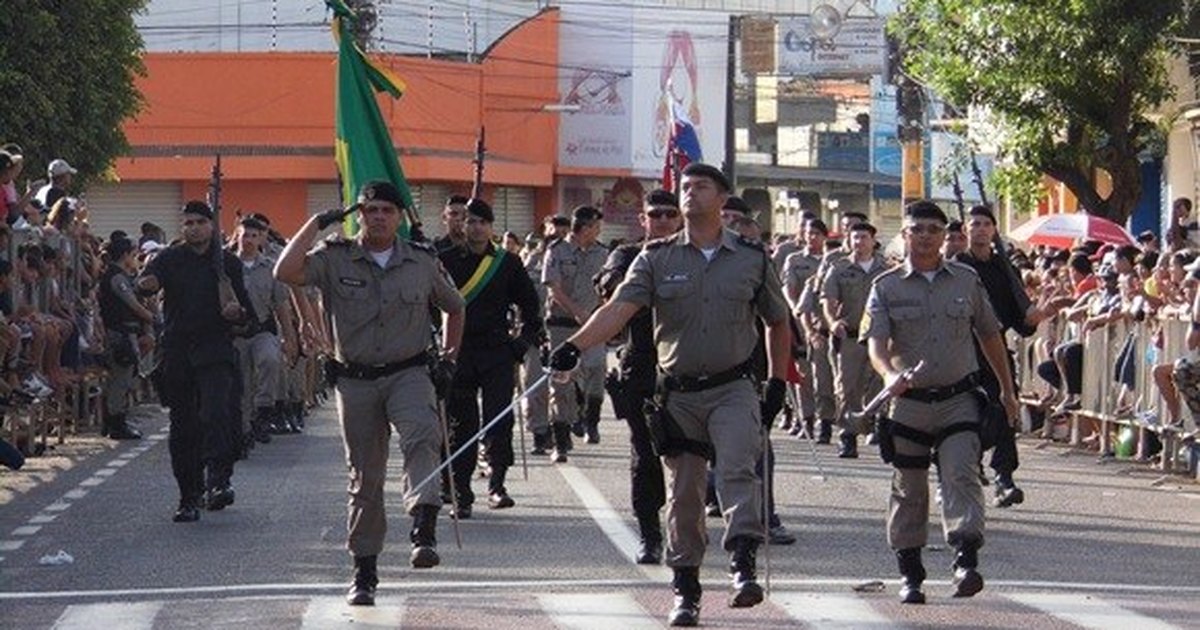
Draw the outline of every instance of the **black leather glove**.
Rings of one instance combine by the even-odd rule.
[[[574,344],[568,341],[563,343],[552,351],[549,361],[549,366],[552,370],[560,372],[567,372],[577,367],[581,353],[580,349]]]
[[[448,358],[442,357],[436,360],[431,369],[431,379],[433,383],[437,397],[442,400],[446,400],[450,392],[453,379],[456,369],[456,363]]]
[[[509,342],[509,347],[512,353],[514,361],[518,364],[524,363],[525,357],[531,345],[524,339],[520,337],[514,337]]]
[[[323,230],[334,224],[339,223],[349,214],[357,209],[359,205],[355,204],[346,208],[325,210],[317,215],[317,225],[320,230]]]
[[[784,405],[786,393],[786,384],[782,379],[776,378],[771,378],[766,382],[761,403],[761,419],[763,426],[770,427],[774,421],[775,417],[780,413]]]

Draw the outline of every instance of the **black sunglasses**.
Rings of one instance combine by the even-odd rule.
[[[647,211],[646,210],[646,215],[651,218],[656,219],[667,217],[668,218],[676,218],[680,214],[678,210],[670,209],[652,209]]]

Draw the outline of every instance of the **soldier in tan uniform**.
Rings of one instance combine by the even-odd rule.
[[[837,399],[840,404],[839,418],[845,418],[851,411],[861,409],[881,388],[881,381],[869,368],[869,361],[865,346],[858,343],[858,328],[872,281],[888,268],[884,258],[876,252],[875,229],[870,223],[860,222],[853,225],[846,236],[851,251],[844,264],[836,265],[826,276],[822,291],[823,312],[830,329],[831,354],[836,380]],[[840,443],[839,458],[857,458],[857,434],[844,426],[839,435]]]
[[[979,477],[981,397],[974,373],[979,369],[971,338],[977,337],[987,361],[1000,379],[1004,410],[1011,422],[1017,417],[1017,407],[999,326],[984,288],[975,272],[965,265],[945,260],[939,255],[948,219],[937,205],[924,200],[906,207],[903,230],[908,256],[904,264],[878,277],[872,289],[860,328],[862,339],[867,341],[871,362],[895,398],[892,423],[881,427],[881,455],[894,466],[887,530],[889,544],[896,552],[903,582],[900,594],[903,603],[925,603],[921,585],[926,575],[920,554],[927,541],[929,504],[928,473],[932,451],[937,457],[942,483],[942,517],[946,543],[956,550],[953,581],[954,597],[970,597],[983,589],[983,580],[977,570],[977,552],[984,542],[984,501]],[[923,367],[908,379],[902,373],[923,361]]]
[[[433,371],[445,387],[462,337],[464,301],[438,262],[432,248],[396,238],[404,204],[398,190],[388,182],[377,181],[364,184],[356,206],[361,233],[353,241],[333,236],[309,251],[319,231],[342,220],[349,210],[331,210],[311,218],[289,242],[275,269],[276,278],[293,285],[318,286],[332,326],[337,403],[350,476],[349,531],[348,547],[355,560],[355,579],[347,599],[351,605],[373,605],[377,579],[376,562],[385,538],[384,486],[389,450],[390,424],[398,434],[404,462],[405,509],[413,516],[411,564],[417,569],[437,566],[435,527],[442,500],[436,483],[413,492],[410,485],[428,476],[439,464],[442,439],[427,353],[431,340],[431,305],[446,313],[441,360]]]
[[[547,287],[546,325],[551,347],[556,347],[577,331],[599,305],[599,297],[593,279],[601,272],[608,257],[608,251],[598,240],[602,226],[603,213],[591,206],[580,206],[573,211],[571,233],[547,247],[542,271],[542,284]],[[566,454],[571,448],[570,432],[582,437],[586,434],[588,443],[599,443],[598,423],[604,394],[605,346],[599,345],[582,357],[580,367],[567,382],[552,381],[550,389],[549,416],[554,442],[551,458],[556,463],[566,463]],[[583,400],[582,409],[579,402],[580,393]]]
[[[717,489],[727,525],[722,547],[731,552],[730,569],[734,592],[729,606],[746,607],[762,602],[763,592],[755,578],[755,552],[763,537],[761,481],[754,470],[764,447],[762,418],[773,418],[783,406],[790,339],[787,307],[775,272],[762,245],[748,241],[721,226],[720,210],[729,192],[728,180],[712,166],[694,162],[684,169],[682,187],[685,229],[676,235],[646,244],[611,300],[551,356],[551,368],[560,373],[574,368],[582,351],[603,345],[643,307],[652,308],[660,378],[657,399],[662,410],[652,422],[652,435],[668,472],[667,533],[666,563],[674,569],[675,607],[669,616],[670,625],[689,626],[698,623],[700,596],[699,570],[707,542],[704,507],[708,455],[715,455]],[[752,353],[757,342],[756,317],[765,321],[769,364],[769,380],[761,403],[752,379]]]
[[[800,298],[806,284],[816,273],[824,253],[825,242],[828,236],[828,229],[825,223],[819,219],[806,220],[802,233],[804,248],[786,256],[781,273],[781,279],[788,302],[803,334],[803,339],[793,341],[805,351],[797,360],[798,368],[803,378],[796,388],[799,414],[803,421],[792,426],[792,433],[797,435],[804,431],[814,437],[815,419],[820,418],[825,421],[832,421],[836,412],[835,400],[832,389],[816,388],[814,382],[822,379],[829,383],[832,379],[831,373],[817,376],[820,369],[817,359],[822,355],[826,356],[825,367],[828,371],[826,345],[816,346],[805,332],[814,329],[815,311],[801,309]]]

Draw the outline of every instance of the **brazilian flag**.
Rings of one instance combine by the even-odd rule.
[[[407,208],[412,208],[412,197],[391,139],[375,98],[376,92],[385,92],[398,99],[406,89],[405,83],[387,69],[371,61],[354,40],[351,27],[357,16],[344,0],[326,0],[326,5],[334,14],[332,29],[338,49],[336,105],[335,116],[336,124],[335,157],[342,185],[342,198],[345,203],[352,203],[363,183],[373,180],[388,180],[398,188]],[[350,213],[343,227],[348,235],[357,233],[357,215]],[[406,216],[401,228],[402,236],[407,236],[410,230]]]

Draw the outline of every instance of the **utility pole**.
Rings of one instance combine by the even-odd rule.
[[[890,64],[889,68],[892,81],[897,87],[898,138],[901,146],[902,175],[901,180],[902,201],[906,204],[926,197],[924,165],[924,116],[925,112],[924,95],[920,86],[903,72],[904,62],[904,49],[902,43],[890,35],[887,40]]]

